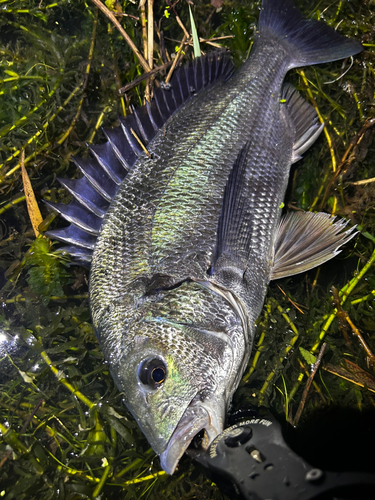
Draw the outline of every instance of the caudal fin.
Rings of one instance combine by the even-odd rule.
[[[259,20],[259,36],[260,41],[277,36],[291,55],[291,61],[289,68],[328,62],[346,58],[361,52],[363,48],[359,42],[348,38],[338,33],[332,28],[321,22],[311,19],[305,19],[299,9],[293,4],[292,0],[263,0]]]

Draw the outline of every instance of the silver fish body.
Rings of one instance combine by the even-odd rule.
[[[90,303],[94,326],[112,373],[129,409],[139,424],[167,472],[173,473],[181,456],[195,435],[204,429],[203,447],[207,446],[223,429],[226,411],[249,359],[255,322],[261,310],[270,279],[303,271],[332,257],[353,234],[337,234],[344,225],[336,226],[324,216],[302,221],[293,218],[278,229],[291,164],[299,159],[321,131],[315,112],[290,86],[283,84],[286,73],[293,67],[339,59],[360,52],[360,44],[339,35],[322,23],[304,20],[291,1],[264,0],[255,42],[250,58],[229,79],[220,77],[174,112],[147,146],[150,156],[141,153],[121,184],[104,217],[94,251],[90,279]],[[278,259],[277,255],[290,252],[290,243],[298,228],[303,232],[309,224],[318,234],[322,223],[328,233],[324,257],[319,257],[322,247],[309,252],[295,264],[291,257]]]
[[[187,417],[190,433],[184,434],[188,442],[204,427],[208,444],[223,428],[225,413],[248,360],[255,321],[261,310],[270,274],[272,238],[280,217],[280,207],[287,184],[294,137],[293,130],[284,124],[280,110],[281,86],[287,67],[284,53],[274,57],[275,47],[268,45],[257,53],[227,82],[221,81],[197,97],[174,115],[148,147],[153,158],[140,158],[127,176],[107,213],[94,253],[90,279],[90,303],[95,328],[120,390],[124,392],[127,404],[155,451],[162,455],[162,466],[171,473],[181,453],[180,440],[177,454],[165,454],[166,446],[185,413],[195,407],[194,420]],[[250,137],[252,148],[253,160],[249,168],[249,196],[253,201],[251,268],[248,274],[246,292],[250,301],[244,306],[237,293],[232,299],[246,320],[241,324],[241,317],[223,297],[200,284],[208,282],[207,272],[211,266],[224,190],[230,172],[238,154]],[[154,391],[139,381],[139,370],[146,359],[161,359],[167,368],[165,382]],[[220,326],[214,326],[219,311],[225,311]],[[224,289],[230,296],[232,291],[224,279]],[[266,69],[262,63],[264,56],[271,61]],[[205,408],[203,421],[197,408]],[[185,315],[180,313],[185,305],[189,306]],[[262,114],[262,123],[253,117]],[[187,284],[185,280],[195,280],[197,284]],[[146,293],[160,289],[155,295]]]

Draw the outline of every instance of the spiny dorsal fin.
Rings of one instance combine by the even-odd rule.
[[[83,231],[76,226],[72,224],[62,229],[58,229],[49,231],[48,232],[49,237],[56,239],[65,243],[69,245],[74,245],[89,252],[93,251],[96,241],[96,236],[92,235],[87,232]]]
[[[318,116],[315,110],[299,93],[290,83],[284,83],[282,91],[282,102],[285,102],[287,116],[295,130],[295,141],[293,147],[293,151],[292,164],[302,158],[301,155],[313,144],[323,130],[324,124],[319,124]]]
[[[61,184],[73,195],[74,199],[69,205],[46,203],[72,224],[63,230],[48,231],[46,234],[50,237],[69,244],[67,251],[81,262],[89,262],[104,215],[129,170],[144,152],[133,133],[146,145],[153,139],[163,125],[177,110],[201,91],[220,79],[228,79],[235,68],[228,53],[212,53],[200,58],[175,71],[168,88],[155,88],[153,100],[140,108],[134,109],[132,114],[120,119],[120,126],[112,129],[103,129],[108,141],[101,145],[89,146],[93,158],[72,158],[85,177],[74,180],[60,180]]]
[[[287,213],[281,220],[275,237],[274,254],[270,278],[272,280],[294,275],[306,271],[322,264],[342,251],[338,249],[356,235],[355,226],[346,231],[342,232],[348,221],[342,219],[335,222],[335,218],[326,213],[298,212]]]

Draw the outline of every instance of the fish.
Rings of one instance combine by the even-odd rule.
[[[67,244],[66,249],[79,261],[90,264],[89,296],[93,325],[106,360],[126,405],[156,453],[164,470],[172,475],[193,438],[200,433],[204,450],[224,428],[227,410],[249,360],[256,321],[262,309],[269,281],[307,271],[337,255],[341,247],[356,234],[354,228],[344,229],[347,223],[324,213],[294,212],[282,216],[282,207],[291,167],[317,139],[322,130],[315,109],[283,78],[293,68],[344,59],[362,51],[360,42],[344,37],[320,21],[305,18],[291,0],[263,0],[253,46],[249,59],[235,71],[229,55],[215,52],[199,58],[176,70],[170,83],[154,90],[153,100],[120,120],[120,127],[104,130],[108,142],[89,147],[92,158],[72,158],[84,176],[77,180],[60,179],[61,184],[74,196],[71,204],[49,204],[71,224],[66,228],[49,231],[48,235]]]

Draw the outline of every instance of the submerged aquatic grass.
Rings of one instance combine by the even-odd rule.
[[[182,459],[178,471],[171,477],[165,475],[149,445],[124,407],[100,352],[90,321],[87,293],[88,271],[69,262],[69,257],[58,250],[58,245],[41,236],[35,238],[25,202],[21,169],[21,153],[25,151],[25,166],[44,219],[40,230],[55,222],[41,201],[68,201],[68,196],[56,181],[56,176],[77,177],[70,155],[86,156],[86,143],[104,141],[100,126],[114,126],[118,117],[130,112],[130,105],[140,105],[156,81],[167,80],[174,63],[193,57],[193,45],[188,4],[153,3],[152,17],[142,1],[140,9],[130,2],[106,2],[151,69],[149,49],[153,66],[162,70],[119,94],[120,89],[144,74],[144,66],[111,22],[90,1],[47,3],[33,0],[8,2],[1,0],[0,142],[0,210],[2,239],[0,243],[0,281],[2,300],[0,325],[0,495],[6,499],[153,498],[226,498],[188,458]],[[370,2],[319,2],[311,13],[311,2],[295,1],[306,14],[319,18],[364,43],[365,51],[351,61],[345,61],[291,72],[287,78],[315,106],[326,126],[325,133],[293,168],[286,204],[289,209],[324,210],[359,224],[363,233],[334,260],[305,274],[271,283],[260,321],[252,357],[234,401],[233,410],[260,403],[293,422],[303,395],[312,357],[319,354],[323,341],[327,343],[319,373],[314,377],[301,414],[301,426],[317,409],[337,405],[364,410],[373,406],[374,367],[352,331],[354,324],[370,349],[375,350],[375,249],[374,74],[374,50],[373,29],[375,11]],[[220,45],[231,50],[238,65],[251,50],[252,33],[258,16],[257,3],[227,1],[218,11],[207,2],[192,7],[202,54]],[[147,40],[146,18],[156,21],[153,41]],[[332,296],[332,287],[338,288],[338,295]]]

